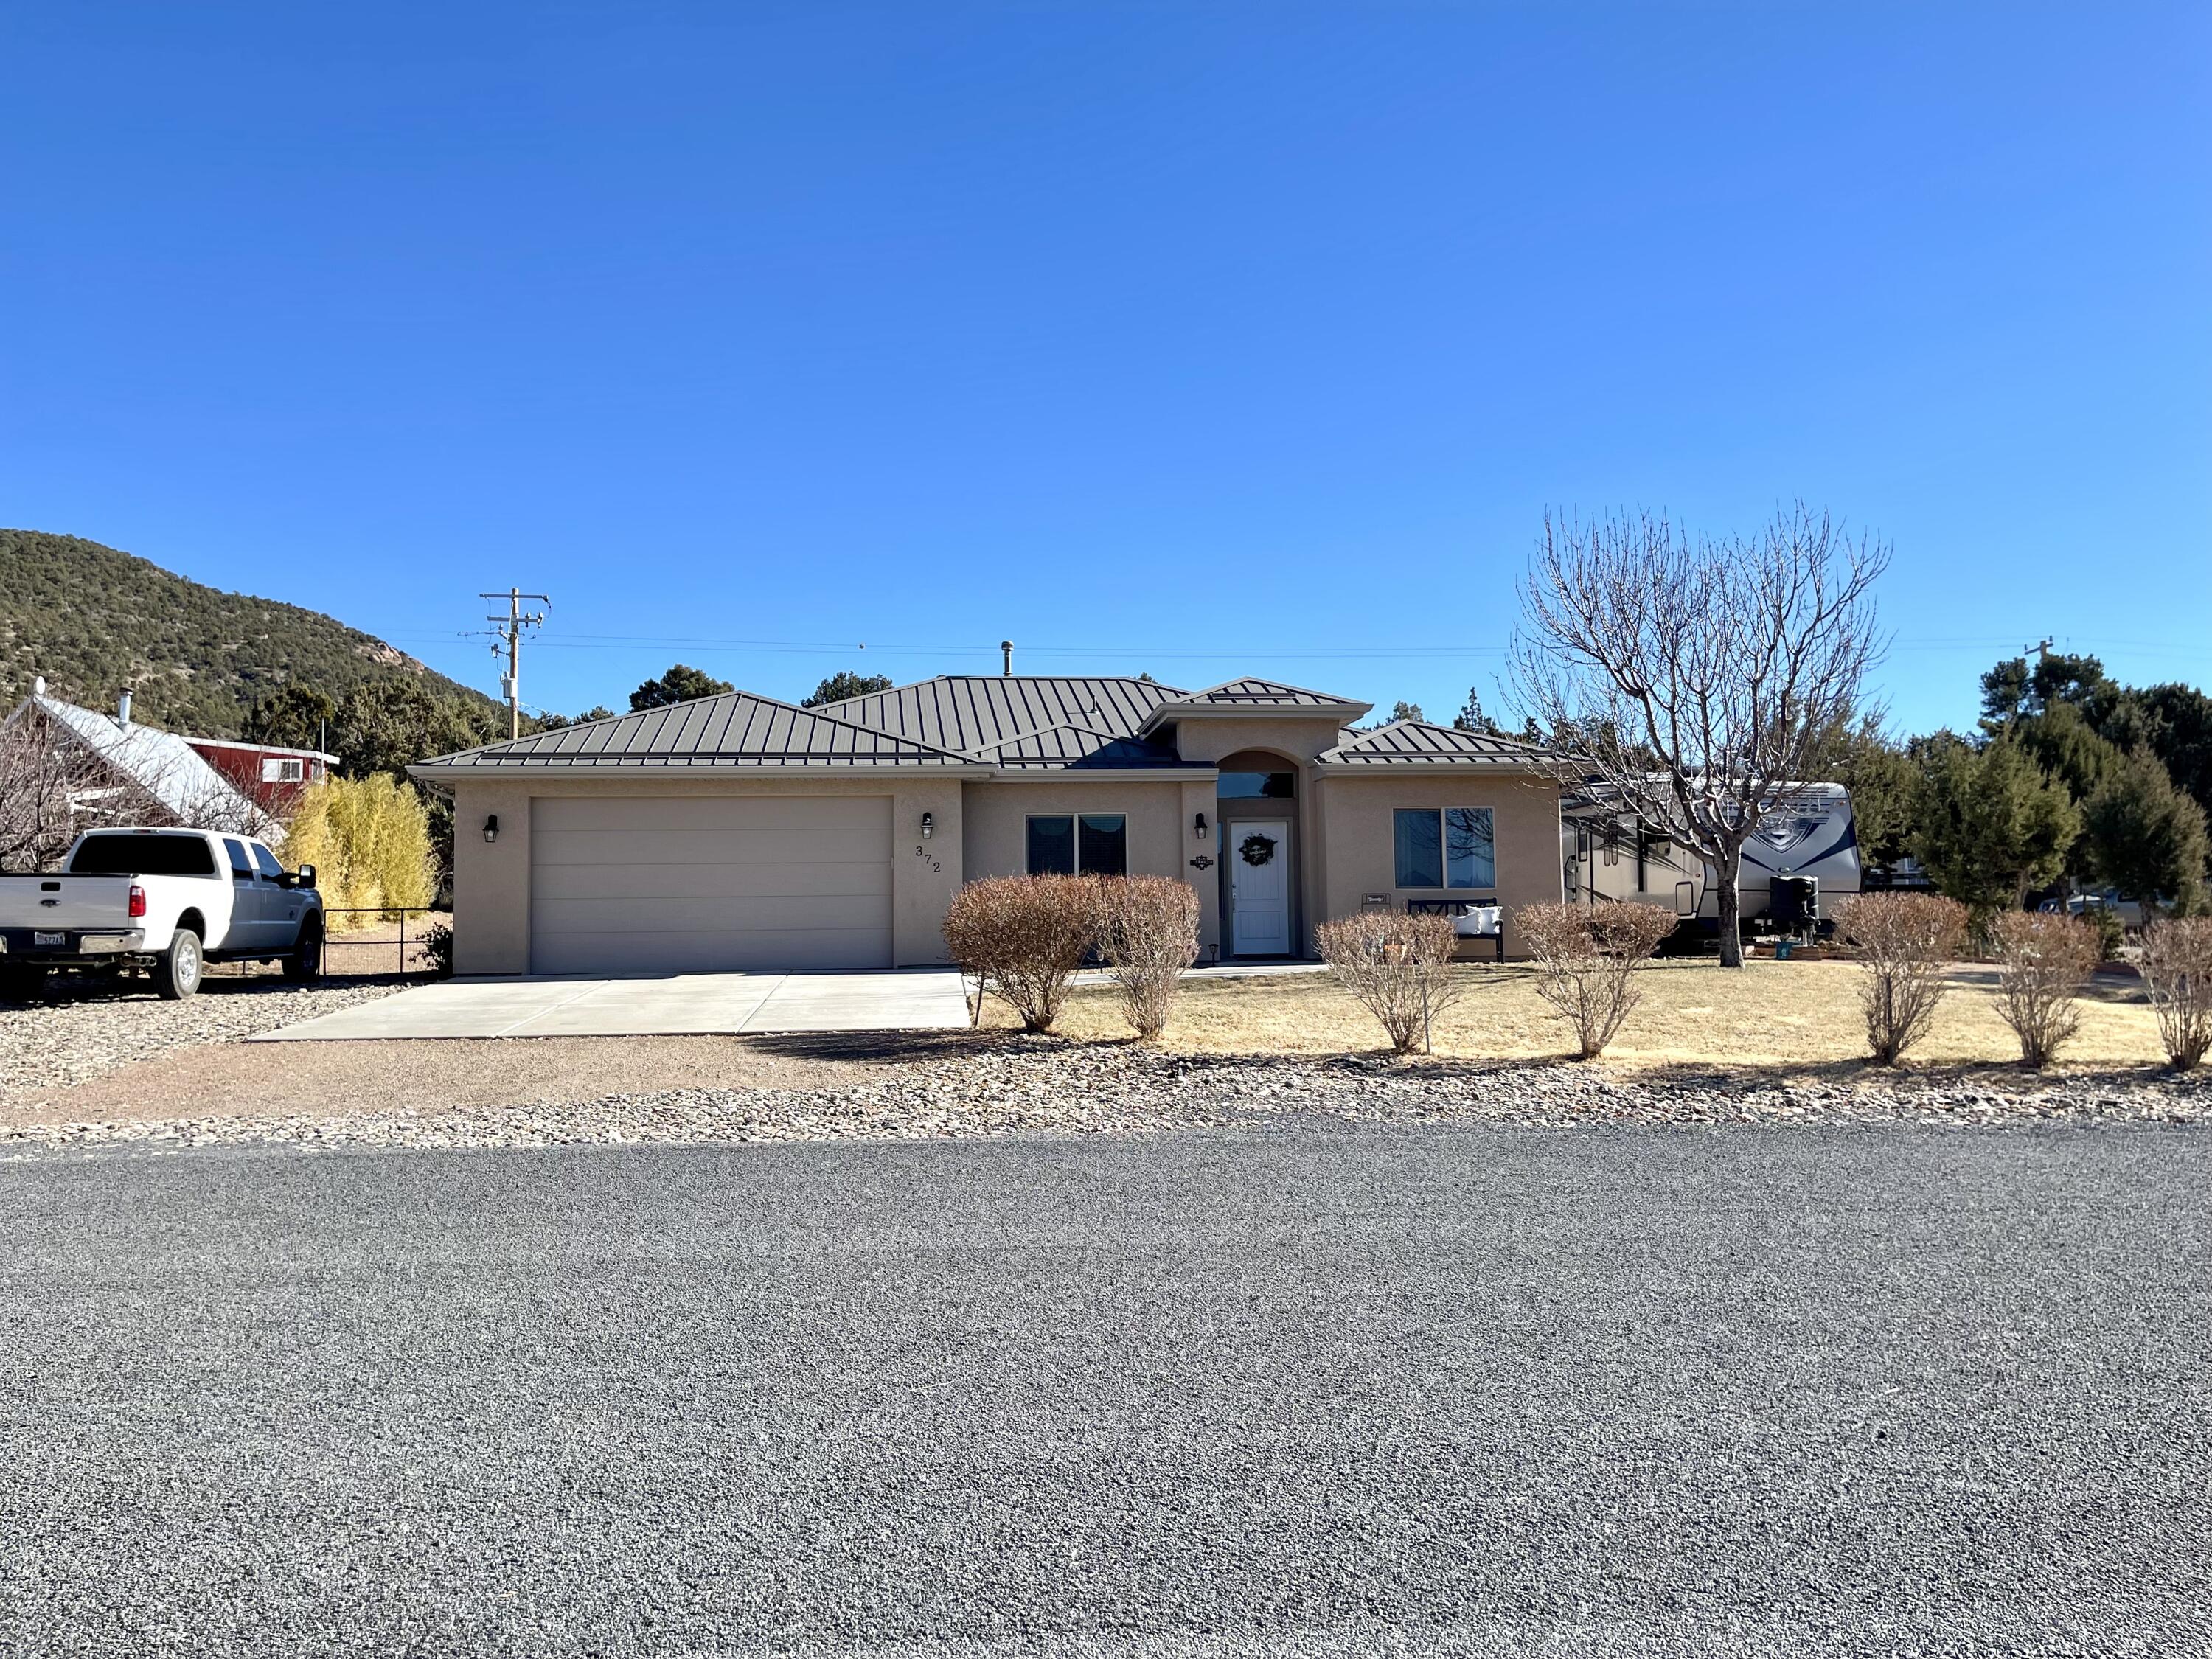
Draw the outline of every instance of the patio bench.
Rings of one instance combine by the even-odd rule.
[[[1496,961],[1504,962],[1503,913],[1497,902],[1464,899],[1408,899],[1405,905],[1409,913],[1440,914],[1454,919],[1457,935],[1465,939],[1491,939]]]

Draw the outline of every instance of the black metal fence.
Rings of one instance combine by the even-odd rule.
[[[412,915],[425,915],[440,914],[428,907],[373,906],[369,907],[324,907],[325,918],[344,915],[363,915],[398,921],[398,940],[348,939],[330,933],[326,921],[324,944],[327,967],[328,953],[333,948],[379,950],[397,947],[398,972],[408,972],[408,918]],[[431,929],[418,926],[413,943],[419,946]]]

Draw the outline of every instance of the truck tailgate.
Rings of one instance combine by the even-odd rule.
[[[112,929],[129,927],[129,895],[134,879],[128,876],[76,876],[43,874],[0,875],[0,927],[45,930]]]

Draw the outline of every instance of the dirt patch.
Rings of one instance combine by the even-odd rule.
[[[208,1044],[134,1064],[73,1087],[27,1093],[0,1108],[0,1125],[149,1121],[189,1117],[299,1115],[316,1117],[592,1102],[609,1096],[678,1087],[822,1091],[876,1081],[913,1046],[867,1042],[783,1039],[771,1042],[729,1036],[653,1036],[633,1038],[563,1038]]]

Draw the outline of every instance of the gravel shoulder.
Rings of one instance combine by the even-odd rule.
[[[429,1146],[940,1139],[1039,1133],[1081,1134],[1212,1128],[1304,1116],[1379,1126],[1474,1122],[1534,1127],[1616,1123],[1686,1125],[1906,1122],[1996,1127],[2044,1123],[2212,1122],[2212,1078],[2178,1079],[2152,1070],[2031,1076],[2004,1068],[1883,1074],[1856,1065],[1797,1071],[1701,1069],[1662,1073],[1573,1064],[1397,1063],[1377,1058],[1205,1055],[983,1032],[852,1038],[682,1038],[240,1045],[196,1051],[26,1103],[0,1116],[0,1155],[68,1147],[246,1144]]]

